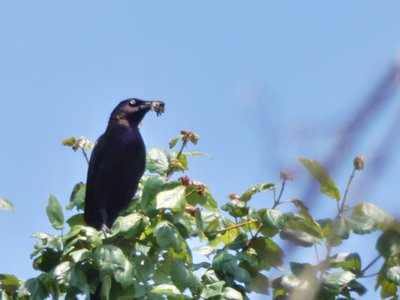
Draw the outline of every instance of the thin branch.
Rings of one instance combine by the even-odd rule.
[[[364,274],[368,269],[378,261],[381,256],[379,255],[374,259],[362,270],[361,271],[362,277],[365,277]]]
[[[314,248],[316,256],[318,263],[322,262],[320,260],[320,258],[318,252],[317,246],[315,245],[314,244]]]
[[[210,233],[223,233],[229,230],[244,226],[248,224],[254,223],[258,221],[259,220],[253,219],[248,221],[247,221],[236,224],[228,227],[224,228],[211,232],[205,232],[205,234]]]
[[[183,141],[179,152],[178,153],[176,157],[176,159],[179,159],[183,151],[187,144],[187,141]]]
[[[348,181],[344,195],[340,208],[338,213],[339,215],[343,212],[345,204],[346,199],[349,191],[350,186],[352,181],[355,176],[356,168],[353,168],[353,170]]]
[[[257,229],[257,230],[253,236],[252,235],[252,239],[257,237],[258,233],[259,234],[263,227],[263,223],[261,223]],[[250,240],[249,241],[250,243]]]
[[[380,273],[378,272],[372,274],[360,276],[363,278],[367,278],[374,277]]]
[[[341,211],[339,201],[336,201],[338,213],[339,216],[341,213]],[[343,213],[343,210],[342,211]]]
[[[88,164],[89,166],[89,159],[87,154],[85,150],[86,149],[81,148],[83,155],[84,156],[86,161]]]
[[[275,202],[274,200],[274,204],[272,208],[272,209],[276,208],[276,207],[280,202],[281,197],[282,197],[286,182],[286,181],[284,178],[282,181],[282,184],[280,192],[278,198],[277,198]]]
[[[248,225],[249,224],[257,222],[259,220],[253,219],[248,221],[247,221],[236,224],[225,228],[220,229],[213,231],[202,232],[206,235],[209,234],[213,234],[224,233],[229,230],[237,228]],[[194,233],[190,235],[193,237],[197,237],[198,235],[198,233]]]
[[[181,147],[176,157],[174,158],[177,160],[179,159],[183,152],[183,151],[187,144],[187,141],[183,140],[182,143]],[[168,181],[174,172],[174,171],[169,165],[169,170],[167,172],[166,176],[166,180]]]
[[[275,198],[274,196],[274,204],[272,207],[272,209],[275,209],[280,203],[281,197],[282,197],[285,186],[286,180],[284,177],[282,180],[282,184],[280,192],[278,198]],[[254,234],[253,233],[252,237],[248,240],[246,248],[247,247],[248,247],[252,239],[255,239],[263,228],[264,224],[262,223],[261,223]],[[275,194],[275,190],[274,188],[274,192]]]

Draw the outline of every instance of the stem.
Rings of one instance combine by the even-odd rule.
[[[247,224],[247,229],[250,233],[250,236],[254,235],[253,234],[250,224]],[[245,202],[245,207],[249,207],[247,205],[247,202]],[[235,218],[235,223],[237,223],[237,218]]]
[[[378,261],[381,256],[379,255],[371,261],[362,271],[361,269],[361,276],[364,277],[365,277],[364,274],[368,269]]]
[[[89,166],[89,160],[86,152],[82,147],[81,149],[83,154],[86,160],[86,161],[88,164]]]
[[[282,184],[280,192],[278,198],[274,201],[274,205],[273,205],[272,209],[276,208],[277,205],[279,205],[281,197],[282,197],[285,186],[286,181],[284,178],[282,181]]]
[[[283,193],[285,186],[286,179],[282,179],[282,184],[280,192],[278,198],[275,198],[274,196],[274,204],[272,207],[272,209],[274,209],[280,204],[280,200],[283,194]],[[262,223],[261,223],[254,234],[252,235],[251,239],[248,240],[246,248],[248,247],[252,239],[256,238],[257,236],[263,228],[264,224]],[[274,190],[274,195],[275,193],[275,188]]]
[[[183,141],[180,149],[176,157],[176,159],[179,159],[183,151],[187,144],[187,141]]]
[[[249,231],[251,236],[253,235],[252,229],[251,228],[250,224],[251,223],[247,224],[247,227]]]
[[[367,278],[374,277],[380,273],[378,272],[375,273],[367,275],[363,275],[362,278]]]
[[[356,169],[354,167],[353,170],[348,181],[346,188],[341,205],[338,213],[339,215],[343,212],[345,204],[346,199],[349,191],[350,186],[352,181],[355,176]]]
[[[182,141],[182,144],[180,149],[175,159],[178,160],[180,157],[183,151],[187,144],[187,141],[183,140],[185,141]],[[174,172],[175,171],[171,169],[169,165],[169,169],[166,175],[166,180],[168,181]]]
[[[324,241],[324,245],[326,249],[326,253],[325,258],[322,264],[320,262],[321,267],[319,277],[319,278],[321,281],[324,274],[327,270],[330,267],[327,264],[328,260],[331,255],[332,246],[328,244],[328,243]]]
[[[214,233],[223,233],[229,230],[240,227],[245,226],[245,225],[253,223],[257,221],[256,219],[252,219],[252,220],[247,221],[236,224],[231,226],[214,231]],[[207,232],[205,233],[209,233],[211,232]]]
[[[204,232],[205,235],[212,233],[223,233],[229,230],[241,227],[246,225],[249,224],[257,222],[259,220],[253,219],[248,221],[247,221],[236,224],[228,227],[213,231]],[[198,233],[194,233],[190,235],[193,237],[199,236],[198,235]]]
[[[315,245],[314,244],[314,248],[316,256],[318,263],[320,263],[320,258],[318,252],[317,246]]]

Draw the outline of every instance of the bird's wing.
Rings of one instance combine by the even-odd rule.
[[[96,188],[96,179],[99,168],[101,166],[103,158],[106,156],[107,146],[107,139],[102,134],[97,141],[91,155],[88,170],[87,180],[86,184],[86,188],[85,207],[84,214],[85,220],[87,224],[99,229],[99,225],[98,222],[101,217],[97,215],[99,210],[100,203],[96,200],[96,196],[95,192]]]

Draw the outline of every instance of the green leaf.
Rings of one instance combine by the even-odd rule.
[[[185,204],[185,187],[181,186],[176,187],[176,188],[158,193],[156,196],[156,208],[159,209],[169,209],[174,212],[183,212]]]
[[[171,149],[176,145],[179,140],[181,136],[179,135],[177,136],[176,136],[169,141],[169,148]]]
[[[200,296],[204,299],[210,299],[210,298],[222,295],[222,291],[225,284],[225,282],[223,281],[219,281],[215,282],[205,285]]]
[[[34,260],[33,265],[34,269],[43,271],[44,272],[50,272],[60,261],[62,254],[60,251],[55,251],[54,249],[50,248],[44,248],[42,255],[38,257]]]
[[[250,283],[246,284],[246,288],[250,290],[251,291],[261,294],[268,295],[269,280],[268,277],[260,273],[258,273],[254,275],[256,276],[252,276]]]
[[[102,243],[102,239],[99,232],[95,228],[87,226],[77,225],[72,227],[70,231],[64,235],[65,245],[64,254],[68,253],[67,248],[72,248],[68,251],[74,251],[77,243],[79,240],[79,244],[83,243],[87,246],[94,248],[100,246]]]
[[[58,284],[63,285],[67,285],[70,277],[70,272],[72,267],[72,263],[68,261],[66,261],[57,265],[53,271],[54,278],[55,278]]]
[[[211,265],[210,263],[206,262],[200,262],[202,263],[192,264],[191,268],[194,272],[200,269],[209,269]]]
[[[387,279],[388,279],[397,285],[400,285],[400,266],[398,265],[391,267],[387,269],[386,274]]]
[[[70,273],[69,284],[71,287],[79,289],[82,293],[87,293],[90,291],[90,287],[87,281],[87,279],[86,275],[83,270],[79,267],[77,266],[73,266]]]
[[[171,268],[170,273],[171,278],[174,285],[182,292],[187,288],[191,288],[189,289],[194,293],[198,292],[199,286],[199,281],[197,278],[188,268],[182,261],[178,260],[177,260],[173,262],[173,268]]]
[[[290,268],[293,274],[300,277],[301,276],[307,273],[307,276],[309,274],[314,276],[315,275],[315,271],[314,267],[310,264],[308,263],[304,263],[290,262]]]
[[[324,236],[327,240],[328,244],[332,246],[338,246],[343,242],[341,241],[349,238],[349,233],[351,229],[350,223],[346,217],[342,216],[338,216],[333,220],[329,219],[317,220],[318,224],[322,227]]]
[[[84,206],[86,189],[86,185],[84,183],[80,182],[75,185],[71,194],[70,199],[66,207],[67,210],[70,210],[74,208],[74,207],[78,210],[83,210]]]
[[[238,250],[245,249],[247,246],[248,238],[246,234],[244,233],[239,233],[236,237],[231,243],[227,244],[225,248],[227,248],[233,250]]]
[[[259,183],[261,184],[256,184],[247,189],[240,197],[240,200],[246,202],[250,200],[252,196],[256,193],[270,190],[274,190],[276,188],[274,184],[268,183]]]
[[[216,201],[208,190],[208,188],[203,184],[198,182],[194,182],[194,184],[186,188],[186,199],[187,203],[194,206],[199,205],[203,206],[203,207],[212,211],[215,211],[218,206]]]
[[[364,295],[367,291],[367,290],[362,284],[355,280],[351,280],[347,285],[350,291],[358,293],[360,296]]]
[[[339,293],[344,285],[346,285],[357,277],[354,273],[347,271],[343,271],[345,272],[331,273],[325,273],[323,277],[323,281],[325,286],[329,289]]]
[[[319,182],[320,186],[320,192],[333,199],[340,201],[340,193],[335,183],[330,176],[327,170],[318,162],[314,160],[310,160],[305,158],[298,158],[298,159],[313,177]]]
[[[400,233],[395,230],[391,229],[390,229],[381,234],[381,235],[378,239],[376,246],[377,251],[378,250],[379,254],[385,258],[396,257],[400,254]]]
[[[155,201],[155,197],[159,192],[163,190],[165,184],[165,180],[164,180],[158,176],[149,176],[143,183],[143,189],[141,203],[141,207],[143,211],[145,211],[153,206],[153,202]]]
[[[223,290],[222,295],[222,299],[227,300],[243,300],[243,295],[238,291],[237,290],[230,287],[225,287]]]
[[[166,175],[168,171],[169,164],[168,159],[168,155],[166,151],[164,149],[154,147],[156,148],[151,148],[148,152],[146,158],[146,167],[149,172],[154,173],[161,175]]]
[[[282,267],[283,263],[283,252],[279,246],[270,239],[262,237],[256,237],[258,238],[253,238],[249,244],[249,248],[252,248],[257,253],[259,262],[259,270],[267,269],[271,266],[277,268]]]
[[[201,278],[203,283],[208,284],[219,282],[220,282],[221,279],[218,277],[215,270],[211,268],[209,268],[209,269],[205,271]]]
[[[69,255],[75,263],[76,263],[87,260],[90,257],[91,253],[88,249],[78,249],[80,250],[73,251],[69,253]]]
[[[299,230],[292,229],[283,230],[280,234],[281,239],[289,240],[298,245],[304,247],[310,247],[321,242],[321,239],[309,234],[309,233]]]
[[[184,170],[188,170],[188,166],[187,157],[184,153],[180,153],[182,154],[178,157],[173,158],[180,164],[180,168],[178,169]]]
[[[267,228],[275,229],[280,230],[284,228],[285,223],[287,219],[286,215],[279,211],[275,209],[263,209],[258,212],[261,218],[263,225]]]
[[[67,261],[61,263],[53,269],[52,273],[58,285],[63,286],[67,289],[75,288],[79,289],[82,293],[88,293],[90,289],[85,273],[79,267],[72,264],[72,263]]]
[[[61,144],[65,146],[69,146],[72,147],[75,143],[75,137],[73,136],[66,138],[63,140],[62,140]]]
[[[40,276],[36,278],[32,278],[28,280],[24,283],[26,289],[29,291],[30,295],[29,299],[32,300],[41,300],[46,299],[49,295],[49,293],[41,279],[43,278]]]
[[[73,226],[80,225],[85,226],[86,224],[86,222],[84,220],[84,214],[82,213],[74,215],[65,221],[72,229]]]
[[[197,253],[201,255],[208,256],[211,254],[215,253],[216,249],[216,247],[208,245],[203,246],[194,248],[194,251]]]
[[[64,218],[61,206],[57,200],[54,196],[50,194],[48,200],[48,204],[46,208],[46,212],[50,222],[54,229],[59,230],[63,229],[64,227]]]
[[[112,230],[112,234],[113,236],[119,234],[121,234],[124,238],[129,239],[131,239],[138,235],[144,230],[144,226],[148,223],[144,215],[140,213],[133,213],[126,216],[121,216],[117,218],[113,225]]]
[[[175,294],[179,294],[180,292],[178,288],[177,290],[177,287],[171,284],[159,284],[161,285],[154,286],[152,290],[151,291],[152,293],[163,294],[168,294],[166,295]]]
[[[376,222],[372,219],[369,218],[365,216],[351,216],[346,218],[345,219],[347,224],[350,229],[356,234],[362,235],[370,233],[376,230],[377,229]]]
[[[37,239],[41,241],[44,246],[49,246],[47,247],[51,248],[58,250],[61,250],[61,238],[56,236],[50,235],[46,233],[42,232],[37,232],[33,234],[32,233],[32,237]]]
[[[390,297],[394,297],[391,299],[396,299],[397,291],[398,289],[396,283],[392,282],[391,280],[387,279],[387,270],[384,266],[378,274],[376,282],[375,289],[376,289],[381,286],[380,294],[382,299]]]
[[[14,275],[6,274],[0,274],[0,290],[6,291],[9,294],[14,294],[18,289],[20,285],[19,281]]]
[[[235,199],[232,200],[222,206],[221,209],[228,212],[231,216],[235,218],[242,217],[248,215],[249,211],[249,208],[245,202]]]
[[[197,208],[195,210],[195,223],[198,236],[200,240],[201,240],[205,239],[205,236],[203,228],[204,228],[203,223],[201,212],[201,210]]]
[[[89,150],[93,148],[94,146],[87,138],[82,136],[78,138],[72,136],[65,139],[61,142],[62,145],[70,147],[75,151],[76,151],[80,148],[84,150]]]
[[[351,217],[350,216],[351,221],[355,222],[357,226],[355,226],[355,232],[360,233],[367,233],[370,231],[378,229],[383,230],[387,229],[396,219],[383,210],[371,203],[364,202],[357,205],[353,210]]]
[[[157,213],[156,206],[156,196],[159,192],[174,189],[175,187],[182,186],[179,181],[170,181],[166,182],[165,179],[158,176],[150,176],[145,180],[143,184],[143,188],[142,197],[140,202],[142,211],[144,211],[148,216],[152,216]]]
[[[254,249],[248,247],[245,251],[237,253],[236,257],[240,260],[240,265],[247,269],[251,274],[253,277],[253,274],[259,270],[267,269],[270,267],[262,268],[264,266],[260,266],[260,262],[259,264],[260,259],[257,253]]]
[[[215,223],[217,224],[210,224],[208,225],[212,225],[205,231],[207,236],[210,241],[210,245],[215,246],[220,245],[218,244],[222,243],[226,245],[230,243],[236,239],[240,232],[241,231],[237,228],[231,228],[227,230],[223,230],[223,233],[216,234],[216,235],[212,232],[210,232],[210,227],[215,226],[217,230],[220,230],[234,226],[235,224],[227,219],[226,219],[221,216],[219,216]]]
[[[244,268],[240,267],[238,263],[238,259],[234,256],[224,251],[219,251],[212,261],[212,267],[218,272],[223,272],[229,274],[235,278],[235,280],[246,283],[250,283],[251,277],[249,273]]]
[[[113,276],[117,282],[118,282],[125,288],[126,288],[133,283],[134,270],[132,265],[126,257],[120,248],[112,245],[103,245],[95,251],[95,260],[97,264],[101,274],[106,275]]]
[[[101,277],[101,299],[109,300],[110,298],[110,293],[112,282],[111,277],[108,275],[104,275],[102,276]]]
[[[361,260],[359,254],[355,253],[338,253],[329,259],[329,262],[332,268],[341,268],[345,271],[350,271],[355,274],[357,275],[361,273]]]
[[[285,213],[287,220],[285,223],[284,230],[280,232],[281,239],[287,239],[301,246],[308,247],[321,242],[323,235],[322,229],[317,222],[314,221],[306,211],[302,210],[302,213]]]
[[[163,249],[168,250],[171,248],[177,253],[179,253],[183,250],[182,245],[184,241],[176,227],[172,224],[167,221],[163,221],[156,226],[154,230],[154,235],[156,239],[158,245]]]
[[[0,196],[0,209],[12,212],[14,208],[14,205],[8,200]]]

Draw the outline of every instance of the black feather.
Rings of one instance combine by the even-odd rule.
[[[133,98],[122,101],[111,114],[106,131],[100,136],[92,152],[89,164],[87,179],[85,205],[84,215],[85,221],[88,225],[104,232],[108,231],[117,217],[120,211],[126,208],[133,197],[136,193],[139,181],[143,174],[145,169],[145,159],[146,151],[144,143],[138,127],[146,113],[150,110],[156,111],[158,115],[164,111],[164,103],[160,101],[145,101]]]

